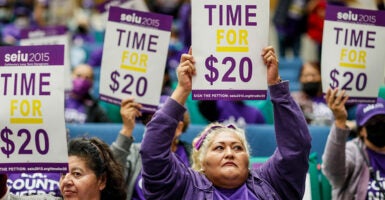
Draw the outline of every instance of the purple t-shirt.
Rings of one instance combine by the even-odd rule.
[[[258,198],[249,190],[247,188],[246,184],[243,184],[240,188],[234,189],[228,189],[216,188],[215,187],[213,200],[231,200],[235,199],[244,200],[258,200]]]
[[[86,112],[85,107],[81,101],[78,101],[74,99],[70,98],[67,97],[65,101],[65,119],[66,123],[85,123],[87,116]]]
[[[382,192],[382,195],[380,190],[379,185],[384,189],[382,191],[385,191],[385,154],[378,153],[374,151],[367,148],[367,152],[369,156],[370,160],[370,163],[372,167],[374,172],[375,178],[370,177],[368,187],[367,195],[366,199],[369,200],[377,200],[385,199],[385,194]]]
[[[59,188],[59,183],[61,175],[60,173],[11,173],[13,174],[8,174],[8,178],[7,183],[11,193],[22,196],[27,196],[39,194],[48,194],[56,196],[61,198],[61,193]]]

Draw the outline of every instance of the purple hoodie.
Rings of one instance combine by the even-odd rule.
[[[305,180],[308,167],[308,158],[311,146],[311,140],[306,122],[300,109],[290,95],[288,82],[284,82],[269,87],[271,98],[274,108],[274,114],[276,137],[278,147],[270,159],[259,168],[255,170],[251,170],[246,183],[248,193],[251,193],[259,199],[302,199],[305,187]],[[172,99],[169,98],[163,107],[157,111],[152,119],[147,126],[146,133],[141,146],[141,153],[143,169],[144,193],[147,199],[215,199],[214,194],[215,187],[205,176],[187,167],[171,152],[170,147],[178,121],[183,115],[185,108]]]

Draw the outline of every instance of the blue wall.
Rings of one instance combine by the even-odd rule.
[[[246,135],[251,148],[251,156],[256,157],[267,157],[273,154],[276,144],[274,129],[274,125],[250,125],[246,127]],[[112,123],[88,123],[86,124],[67,124],[67,128],[70,138],[78,136],[95,136],[100,138],[110,145],[116,138],[122,124]],[[324,126],[309,126],[312,139],[312,146],[311,153],[316,152],[319,162],[323,153],[330,127]],[[186,132],[181,136],[181,140],[191,143],[194,137],[201,132],[206,125],[200,125],[190,124],[190,125]],[[143,138],[144,126],[138,123],[134,130],[133,138],[134,136],[136,142],[141,142],[142,138]]]

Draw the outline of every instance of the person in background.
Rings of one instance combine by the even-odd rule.
[[[72,90],[66,93],[65,104],[65,119],[66,123],[79,123],[94,122],[92,123],[101,122],[110,122],[104,110],[100,106],[96,100],[91,96],[90,91],[93,85],[93,69],[90,65],[86,64],[80,64],[73,69],[72,76]]]
[[[269,86],[271,99],[274,105],[275,127],[278,148],[270,159],[256,170],[249,170],[249,149],[244,131],[232,125],[216,124],[209,125],[200,135],[198,139],[194,140],[193,165],[201,167],[188,168],[171,150],[170,146],[173,140],[177,126],[185,111],[184,105],[192,89],[192,78],[196,73],[194,57],[191,48],[188,53],[182,55],[177,69],[178,83],[173,93],[160,110],[156,112],[147,126],[140,150],[142,161],[143,191],[146,199],[246,199],[302,199],[304,192],[306,175],[308,168],[308,161],[311,145],[311,140],[306,122],[299,107],[291,97],[289,91],[289,85],[287,81],[282,82],[278,73],[278,60],[272,47],[267,47],[262,50],[262,58],[267,68],[267,82]]]
[[[68,146],[69,171],[67,174],[63,174],[60,181],[60,187],[64,200],[71,199],[108,200],[112,199],[117,200],[126,200],[126,192],[124,187],[123,170],[122,166],[114,157],[108,145],[104,142],[97,138],[75,138],[70,140]]]
[[[131,137],[136,123],[136,119],[141,118],[143,124],[146,125],[151,118],[153,114],[142,114],[141,112],[142,104],[135,102],[133,98],[122,100],[121,107],[121,114],[123,122],[122,128],[115,142],[111,146],[112,151],[120,163],[124,165],[127,195],[127,200],[135,199],[136,200],[144,200],[142,181],[141,171],[142,167],[141,158],[139,152],[141,143],[134,143],[135,138]],[[189,115],[186,111],[181,122],[179,120],[171,146],[171,150],[186,166],[190,166],[190,154],[192,147],[190,144],[180,141],[179,136],[185,132],[189,125],[190,121]],[[168,96],[162,96],[160,106],[164,103]]]
[[[308,13],[307,20],[307,24],[306,33],[310,40],[314,44],[316,53],[316,57],[315,61],[317,62],[321,62],[322,44],[323,29],[324,21],[326,10],[327,0],[309,0],[309,1],[306,6],[307,12]]]
[[[292,52],[293,56],[298,58],[300,56],[301,46],[301,38],[306,29],[306,4],[308,0],[279,0],[273,17],[273,22],[276,28],[279,50],[279,57],[282,59],[287,58],[286,52],[289,48]]]
[[[377,103],[373,104],[358,104],[356,111],[356,120],[359,136],[348,141],[350,129],[347,125],[347,112],[345,104],[349,98],[343,89],[341,92],[338,88],[328,90],[325,97],[328,105],[333,112],[335,119],[330,131],[322,158],[322,170],[332,186],[332,196],[333,200],[346,199],[385,199],[385,104],[385,100],[377,97]]]
[[[322,90],[320,65],[315,62],[305,62],[302,67],[300,71],[299,80],[301,84],[301,90],[299,91],[292,92],[292,96],[299,105],[309,125],[331,125],[334,119],[332,112],[327,105],[323,96]]]
[[[5,45],[17,45],[20,39],[20,34],[22,29],[28,28],[32,27],[31,7],[28,7],[31,5],[21,3],[20,4],[16,4],[13,11],[14,18],[11,22],[7,24],[2,27],[1,32],[2,40]]]

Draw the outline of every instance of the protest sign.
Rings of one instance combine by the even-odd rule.
[[[20,45],[24,46],[39,45],[64,45],[65,50],[64,51],[64,75],[65,79],[64,86],[66,91],[72,88],[71,77],[71,65],[69,52],[70,50],[70,34],[65,26],[48,26],[46,27],[32,28],[22,29],[20,35]]]
[[[324,94],[330,88],[338,88],[345,91],[349,98],[348,103],[375,103],[378,95],[378,90],[384,79],[384,70],[385,58],[384,54],[385,34],[385,11],[366,10],[332,5],[327,5],[326,14],[324,23],[323,38],[321,67],[322,85]]]
[[[63,85],[64,79],[63,75],[64,69],[64,45],[44,45],[40,46],[22,46],[0,47],[0,103],[1,107],[0,118],[0,173],[29,172],[68,172],[67,140],[64,119],[64,89]]]
[[[108,11],[110,7],[118,7],[128,9],[136,10],[145,12],[149,12],[149,10],[147,6],[145,1],[139,0],[132,0],[128,1],[122,0],[106,0],[96,5],[96,8],[100,14],[101,19],[104,23],[102,24],[106,24],[108,17]],[[102,28],[105,29],[105,27]]]
[[[238,1],[198,0],[191,1],[192,9],[192,51],[196,62],[197,74],[193,79],[193,84],[192,99],[197,100],[245,100],[266,99],[267,95],[267,71],[261,56],[262,49],[268,45],[269,20],[269,0],[264,0],[256,1],[252,0]]]
[[[134,97],[136,102],[142,103],[144,111],[153,112],[157,109],[161,93],[170,36],[172,20],[171,16],[138,11],[116,7],[109,8],[109,14],[104,43],[101,71],[100,86],[100,99],[112,103],[120,105],[122,99],[130,97]]]

